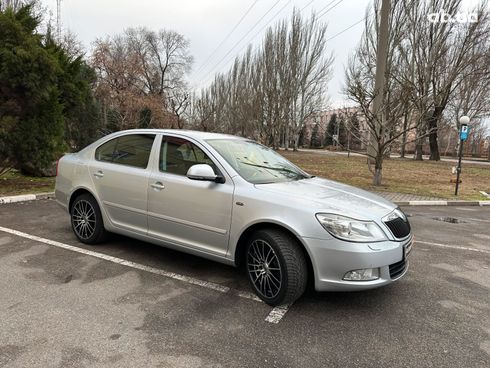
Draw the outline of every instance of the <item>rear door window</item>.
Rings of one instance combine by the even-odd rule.
[[[117,138],[109,141],[103,144],[96,149],[95,154],[96,161],[111,162],[113,161],[113,156],[117,142]]]
[[[141,168],[145,168],[147,167],[155,135],[147,134],[131,134],[116,138],[104,144],[97,149],[95,155],[97,160]]]

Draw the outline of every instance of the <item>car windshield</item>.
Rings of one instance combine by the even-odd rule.
[[[242,177],[250,183],[259,184],[272,183],[304,179],[311,177],[309,175],[291,163],[273,150],[256,142],[248,140],[216,139],[206,140],[238,173]]]

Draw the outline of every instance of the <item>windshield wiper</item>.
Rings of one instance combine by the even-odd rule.
[[[256,164],[240,161],[244,164],[251,166],[268,169],[277,171],[281,171],[296,175],[299,178],[305,178],[307,177],[295,171],[282,167],[274,167],[263,165]]]

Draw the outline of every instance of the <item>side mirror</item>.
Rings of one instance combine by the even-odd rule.
[[[208,181],[212,181],[218,183],[224,183],[224,178],[221,176],[215,174],[211,166],[207,164],[197,164],[190,167],[188,171],[186,176],[190,179],[195,180]]]

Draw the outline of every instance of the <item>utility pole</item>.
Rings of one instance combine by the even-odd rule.
[[[60,42],[61,40],[61,0],[57,0],[57,12],[56,25],[57,41]]]
[[[388,52],[389,28],[390,0],[382,0],[380,22],[378,30],[378,35],[376,59],[375,92],[375,97],[373,103],[373,112],[377,117],[375,124],[375,132],[371,132],[370,143],[368,146],[368,159],[372,164],[373,160],[372,157],[377,156],[378,145],[376,141],[381,133],[383,112],[381,110],[384,95],[385,75]]]

